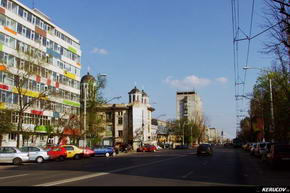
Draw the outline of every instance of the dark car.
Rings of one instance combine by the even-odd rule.
[[[262,161],[263,160],[275,167],[280,165],[281,164],[287,163],[288,166],[290,162],[290,144],[271,144],[270,150],[269,151],[266,155],[266,157],[263,157]]]
[[[203,154],[207,155],[211,155],[213,154],[213,150],[211,145],[209,144],[200,144],[197,149],[197,155],[203,155]]]
[[[178,145],[174,148],[177,149],[188,149],[189,148],[188,145]]]

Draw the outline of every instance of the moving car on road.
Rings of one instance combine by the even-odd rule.
[[[95,155],[100,155],[108,157],[111,156],[115,156],[116,154],[114,147],[110,146],[95,146],[97,147],[93,148],[93,150],[95,153]]]
[[[81,158],[81,156],[82,158],[84,154],[84,150],[77,147],[78,146],[72,145],[63,145],[60,147],[64,147],[66,149],[67,153],[67,158],[72,158],[77,160]]]
[[[18,165],[24,162],[30,161],[29,160],[28,153],[24,153],[19,150],[18,148],[12,147],[0,147],[0,163],[12,163],[16,165]]]
[[[45,150],[39,147],[28,146],[24,146],[20,148],[20,151],[27,153],[28,153],[29,159],[29,161],[35,161],[37,163],[41,163],[45,161],[45,160],[49,160],[50,158],[50,157]]]
[[[197,149],[197,154],[198,156],[203,154],[207,155],[211,155],[213,154],[213,150],[211,145],[209,144],[200,144]]]

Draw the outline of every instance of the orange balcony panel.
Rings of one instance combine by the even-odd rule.
[[[4,29],[9,32],[15,35],[18,35],[16,34],[18,33],[13,30],[5,26],[4,25]]]
[[[40,28],[36,26],[35,28],[35,32],[42,36],[46,37],[47,35],[46,31],[45,31]]]
[[[6,15],[5,14],[5,9],[1,7],[0,8],[0,14]]]
[[[6,71],[7,69],[5,65],[0,65],[0,71]]]

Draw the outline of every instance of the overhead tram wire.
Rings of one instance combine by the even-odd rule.
[[[251,18],[250,22],[250,26],[249,35],[248,37],[251,37],[252,35],[253,19],[255,4],[255,0],[252,0]],[[250,51],[251,41],[252,39],[249,38],[248,41],[247,53],[245,66],[248,67],[249,55]],[[245,88],[246,80],[247,72],[245,69],[244,73],[244,77],[243,82],[244,82],[242,95],[245,96]]]

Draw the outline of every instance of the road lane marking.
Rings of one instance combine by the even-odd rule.
[[[165,159],[148,163],[132,166],[118,169],[109,171],[107,172],[103,172],[92,174],[82,176],[71,178],[66,179],[57,181],[51,182],[35,185],[33,186],[53,186],[57,185],[62,184],[73,182],[87,179],[97,177],[106,175],[114,173],[128,170],[136,168],[150,165],[154,165],[154,164],[163,162],[180,158],[185,157],[187,156],[182,155],[184,156],[180,156],[172,158]]]
[[[21,175],[16,175],[3,177],[0,177],[0,180],[5,179],[13,178],[18,177],[20,177],[28,175],[29,174],[19,174]]]
[[[189,172],[183,176],[182,177],[182,178],[186,178],[194,172],[192,171]]]

